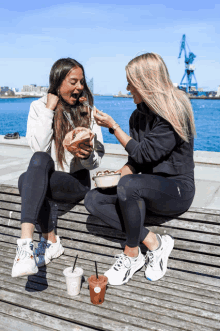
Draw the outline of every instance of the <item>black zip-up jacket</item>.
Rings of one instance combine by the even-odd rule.
[[[190,139],[189,143],[185,142],[175,131],[170,123],[158,115],[154,113],[148,108],[144,102],[137,105],[137,109],[132,114],[129,121],[130,135],[133,139],[128,142],[125,148],[129,155],[127,164],[133,166],[137,172],[156,174],[160,174],[164,176],[172,176],[189,174],[192,179],[194,170],[193,152],[194,140],[193,135]]]

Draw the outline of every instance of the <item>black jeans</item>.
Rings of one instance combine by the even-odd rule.
[[[145,174],[134,174],[132,175],[127,175],[121,178],[117,187],[103,190],[101,189],[94,189],[87,193],[84,200],[85,206],[90,213],[98,217],[110,226],[126,233],[127,237],[127,246],[133,247],[139,246],[140,241],[142,242],[150,231],[144,227],[144,223],[147,210],[160,215],[170,216],[180,214],[186,211],[190,206],[193,200],[195,192],[195,186],[188,187],[179,181],[157,175]]]
[[[89,191],[91,186],[89,170],[83,169],[71,174],[60,171],[54,171],[54,162],[50,155],[45,152],[35,152],[31,159],[27,171],[19,177],[18,186],[22,200],[21,211],[21,223],[30,223],[35,224],[36,220],[40,226],[43,233],[47,233],[52,231],[54,227],[51,215],[51,208],[47,198],[49,198],[58,202],[74,203],[84,199],[85,195]]]

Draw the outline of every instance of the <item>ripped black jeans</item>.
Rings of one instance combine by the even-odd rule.
[[[90,213],[98,217],[110,226],[126,233],[127,237],[127,246],[132,247],[139,246],[139,243],[143,241],[150,231],[144,227],[144,223],[147,210],[160,215],[170,216],[180,214],[186,211],[192,203],[195,193],[195,187],[189,188],[185,187],[180,181],[156,175],[148,174],[133,174],[127,175],[121,178],[117,187],[103,190],[101,189],[94,189],[88,192],[85,197],[85,206]]]
[[[19,177],[18,186],[22,200],[21,211],[21,223],[30,223],[35,224],[36,220],[40,226],[43,233],[48,233],[52,231],[54,227],[51,215],[51,207],[47,198],[49,198],[58,202],[74,203],[82,200],[91,187],[89,170],[85,169],[80,170],[74,173],[68,173],[54,170],[54,162],[50,155],[45,152],[35,152],[30,161],[27,171]]]

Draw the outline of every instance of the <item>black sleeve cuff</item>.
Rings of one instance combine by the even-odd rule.
[[[139,143],[135,140],[134,139],[130,139],[125,147],[125,149],[131,157],[132,154],[134,153],[132,153],[135,148]]]

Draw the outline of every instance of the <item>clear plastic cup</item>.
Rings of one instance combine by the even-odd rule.
[[[83,273],[83,269],[79,267],[75,267],[74,271],[72,273],[72,267],[67,267],[63,272],[64,275],[66,280],[67,289],[67,293],[71,296],[75,296],[79,294],[80,293],[82,278]]]

